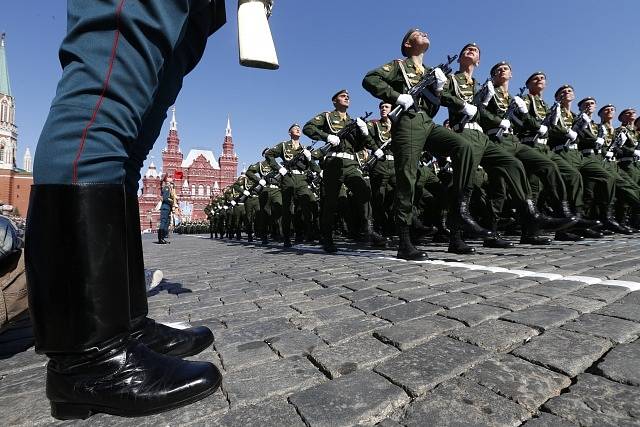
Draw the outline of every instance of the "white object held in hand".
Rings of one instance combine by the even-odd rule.
[[[379,149],[378,149],[373,153],[375,157],[379,159],[383,157],[384,155],[384,154],[383,150]]]
[[[245,196],[250,196],[250,192],[248,190],[244,190],[243,193]]]
[[[438,92],[442,92],[443,89],[447,81],[447,77],[443,71],[439,68],[435,68],[434,73],[435,79],[436,77],[435,86],[435,90]]]
[[[513,99],[519,111],[524,114],[525,112],[526,114],[528,110],[526,102],[519,96],[515,96]]]
[[[407,94],[400,94],[396,101],[396,104],[402,106],[405,111],[409,109],[414,103],[413,97],[411,95]]]
[[[331,134],[330,133],[327,137],[327,142],[334,146],[334,147],[340,144],[340,139],[338,136]]]
[[[577,134],[573,129],[569,129],[566,134],[566,136],[571,142],[575,141],[578,135]]]
[[[263,179],[260,179],[259,184],[264,187],[265,185],[266,187],[267,182]]]
[[[308,149],[304,148],[306,149],[303,149],[303,154],[307,160],[311,160],[311,153]]]
[[[285,176],[288,172],[288,171],[285,167],[281,167],[278,171],[280,175]]]
[[[465,103],[462,112],[466,117],[472,118],[476,115],[478,108],[474,105],[469,103]]]
[[[278,69],[279,67],[277,56],[271,32],[268,21],[273,5],[273,0],[238,0],[238,29],[239,59],[241,65],[250,67],[268,69]]]
[[[543,136],[543,135],[547,134],[548,130],[548,127],[544,125],[541,125],[538,130],[537,132],[539,136]]]
[[[499,127],[502,129],[506,131],[507,130],[511,127],[511,123],[508,119],[504,119],[500,122]]]
[[[358,117],[356,120],[356,123],[362,134],[366,136],[366,135],[370,135],[369,134],[368,128],[366,124],[362,119]]]

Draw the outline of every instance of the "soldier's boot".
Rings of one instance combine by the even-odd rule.
[[[324,232],[322,238],[322,247],[325,252],[330,253],[334,253],[338,250],[334,243],[333,238],[333,233],[331,232]]]
[[[501,234],[497,230],[497,224],[498,223],[494,222],[491,227],[493,232],[493,236],[483,239],[483,247],[503,249],[515,247],[513,243],[502,238]]]
[[[568,241],[575,242],[585,240],[583,239],[585,238],[580,235],[569,232],[565,230],[566,231],[558,231],[555,233],[554,240],[561,241]]]
[[[549,245],[552,243],[552,239],[546,237],[540,236],[539,227],[536,221],[525,221],[522,225],[522,229],[520,242],[521,244],[540,245]]]
[[[366,220],[366,232],[368,239],[368,241],[371,246],[383,248],[387,246],[387,239],[378,233],[374,229],[373,222],[370,220]]]
[[[599,239],[604,237],[604,233],[599,230],[597,230],[590,228],[577,228],[571,231],[575,232],[574,233],[585,238],[594,239]]]
[[[626,235],[633,234],[632,232],[619,224],[615,219],[613,214],[613,210],[611,206],[607,206],[606,209],[601,209],[604,214],[601,220],[603,228],[614,232],[615,233],[624,234]]]
[[[413,244],[411,241],[410,230],[410,226],[399,226],[399,244],[397,254],[397,258],[416,261],[423,261],[428,259],[428,256],[426,252],[419,251]]]
[[[290,248],[292,247],[292,243],[290,238],[288,234],[287,236],[286,233],[283,237],[283,244],[284,248]]]
[[[434,235],[438,231],[436,227],[430,226],[426,226],[422,221],[419,216],[418,211],[414,206],[413,210],[413,214],[411,228],[412,233],[417,237],[430,236]]]
[[[136,231],[140,229],[138,200],[136,195],[126,194],[127,255],[129,290],[129,304],[131,323],[131,337],[142,343],[155,352],[180,357],[185,357],[197,354],[212,345],[213,339],[213,334],[207,327],[201,326],[184,329],[177,329],[158,323],[148,318],[147,292],[145,278],[142,243],[140,233]]]
[[[252,242],[254,241],[253,234],[252,232],[248,232],[247,234],[247,238],[248,242]]]
[[[87,418],[96,413],[106,413],[121,416],[144,416],[179,407],[199,400],[213,393],[220,386],[221,374],[212,363],[186,361],[176,357],[159,354],[131,338],[126,212],[125,192],[123,185],[92,184],[88,185],[34,185],[31,190],[25,256],[29,303],[37,352],[49,356],[46,374],[46,395],[50,401],[52,417],[63,420]],[[50,233],[62,226],[66,233]]]
[[[574,216],[568,217],[550,217],[543,214],[538,211],[534,203],[531,199],[525,200],[521,213],[525,222],[535,222],[539,228],[552,231],[560,231],[571,227],[577,224],[577,220]]]
[[[157,233],[158,235],[158,241],[156,243],[160,244],[164,244],[167,243],[163,241],[163,233],[162,229],[159,228]]]
[[[478,224],[472,216],[469,210],[469,205],[471,197],[471,193],[465,193],[457,202],[455,215],[457,215],[458,219],[462,225],[464,231],[472,236],[484,238],[492,235],[491,231],[484,228]]]
[[[432,241],[434,243],[448,243],[450,236],[451,232],[447,226],[445,216],[441,215],[437,225],[437,233],[433,236]]]
[[[449,253],[453,253],[463,255],[471,254],[475,253],[475,249],[467,244],[462,237],[462,230],[452,230],[450,236],[449,245],[447,250]]]
[[[575,218],[576,216],[577,222],[574,228],[596,228],[602,226],[602,222],[598,220],[588,219],[584,217],[584,213],[582,209],[576,209]]]

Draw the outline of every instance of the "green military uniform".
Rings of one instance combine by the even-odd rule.
[[[237,203],[237,201],[242,193],[233,185],[225,191],[225,199],[230,207],[226,222],[227,226],[227,232],[228,238],[233,238],[240,239],[242,230],[243,223],[245,216],[244,202]]]
[[[341,187],[344,183],[354,196],[355,215],[358,219],[359,223],[364,225],[366,218],[366,204],[370,201],[371,193],[368,185],[364,179],[356,157],[356,152],[365,148],[376,149],[370,136],[364,136],[358,131],[358,136],[341,139],[340,144],[336,147],[331,148],[322,162],[323,180],[323,203],[321,215],[321,229],[326,247],[331,248],[333,244],[332,236],[338,199]],[[329,112],[320,113],[306,123],[303,128],[303,133],[311,139],[326,141],[329,135],[335,135],[353,120],[346,112],[343,117],[338,111]]]
[[[257,216],[260,208],[259,203],[259,199],[257,194],[252,194],[250,190],[255,183],[243,173],[236,181],[233,185],[234,190],[241,194],[241,198],[244,199],[244,221],[245,229],[249,242],[253,242],[253,235]],[[239,207],[242,203],[238,203]]]
[[[393,221],[392,210],[396,184],[395,171],[395,163],[392,149],[391,120],[374,120],[368,122],[369,133],[373,139],[376,146],[380,147],[388,143],[382,151],[384,155],[378,159],[369,173],[372,196],[371,203],[373,220],[376,230],[390,234],[393,232]]]
[[[282,177],[280,184],[282,199],[283,212],[282,217],[282,229],[285,245],[290,245],[291,231],[291,226],[294,204],[300,209],[304,225],[307,229],[307,235],[310,234],[311,226],[313,219],[311,213],[311,204],[314,197],[308,186],[306,170],[321,171],[316,163],[303,156],[297,156],[301,159],[294,164],[289,164],[294,158],[305,149],[300,143],[296,147],[292,139],[277,144],[265,153],[265,157],[271,168],[278,170],[281,166],[275,159],[280,158],[286,166],[287,171],[286,175]]]
[[[268,243],[268,236],[270,231],[273,234],[278,234],[279,226],[279,221],[282,215],[282,195],[279,184],[280,180],[269,161],[265,160],[253,164],[248,167],[246,174],[254,183],[259,183],[262,179],[266,183],[259,195],[260,208],[257,220],[259,231],[262,235],[262,244]]]
[[[210,238],[213,239],[214,237],[214,230],[217,238],[217,230],[215,230],[215,214],[216,216],[215,209],[216,211],[214,198],[212,196],[210,203],[205,206],[204,212],[207,217],[209,224],[209,228]]]
[[[621,146],[616,156],[621,173],[629,178],[638,184],[640,184],[640,168],[638,168],[635,158],[635,152],[640,141],[640,133],[634,129],[633,124],[629,124],[618,127],[614,136],[618,137],[622,133],[627,137],[626,141]]]

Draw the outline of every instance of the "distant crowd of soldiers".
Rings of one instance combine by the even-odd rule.
[[[638,165],[640,124],[634,109],[626,108],[617,115],[620,125],[615,127],[616,108],[611,103],[598,108],[595,98],[585,96],[577,103],[578,113],[572,111],[575,94],[572,85],[561,85],[554,93],[554,104],[550,106],[543,100],[547,75],[539,70],[528,77],[518,96],[508,93],[513,67],[505,61],[493,65],[488,80],[481,85],[472,76],[480,61],[480,48],[474,43],[465,44],[460,53],[433,69],[423,65],[423,57],[430,44],[428,34],[413,28],[402,38],[401,49],[404,59],[394,60],[366,74],[362,86],[379,100],[379,119],[367,120],[368,115],[354,119],[346,112],[350,105],[348,90],[340,90],[332,96],[333,110],[317,114],[303,126],[293,123],[288,130],[290,138],[262,151],[263,158],[252,165],[205,208],[212,238],[241,239],[245,233],[248,241],[281,241],[284,247],[319,241],[325,251],[335,253],[334,233],[377,247],[385,247],[394,235],[399,237],[397,257],[419,261],[428,257],[415,246],[427,235],[437,242],[449,242],[448,251],[464,255],[475,251],[463,239],[480,237],[485,247],[508,248],[514,244],[501,236],[504,231],[518,232],[522,244],[549,245],[553,240],[574,241],[615,233],[630,234],[640,230],[640,169]],[[448,109],[449,119],[441,126],[432,121],[441,106]],[[301,132],[317,143],[307,148],[300,143]],[[457,57],[459,71],[453,72],[450,66]]]

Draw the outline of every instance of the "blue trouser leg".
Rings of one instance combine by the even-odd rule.
[[[38,143],[34,164],[34,184],[102,183],[122,184],[129,172],[124,169],[130,157],[140,156],[146,149],[136,147],[132,149],[144,129],[160,128],[162,122],[152,124],[151,113],[155,98],[166,91],[177,94],[180,84],[174,89],[165,87],[172,79],[164,74],[189,31],[190,16],[204,15],[202,8],[208,6],[208,0],[172,0],[160,1],[106,0],[100,1],[68,0],[68,32],[59,51],[63,73],[47,119]],[[132,163],[142,165],[136,157]]]

